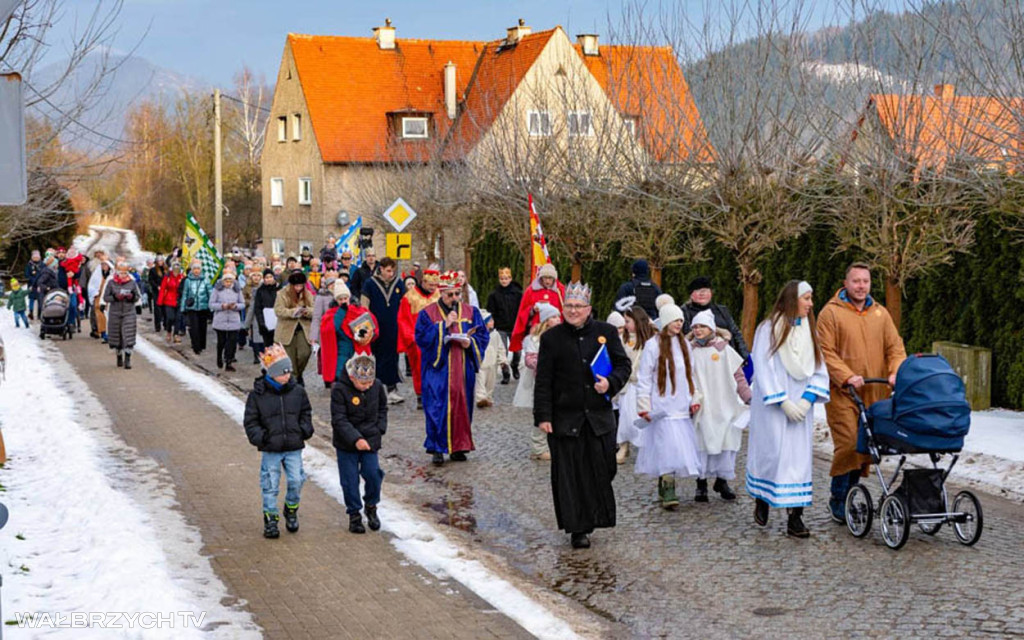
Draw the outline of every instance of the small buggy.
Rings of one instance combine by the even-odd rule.
[[[866,486],[862,483],[855,484],[847,494],[845,507],[847,528],[859,539],[869,534],[875,516],[879,517],[883,540],[892,550],[900,549],[907,541],[913,523],[928,535],[935,535],[943,524],[950,524],[958,540],[965,545],[973,545],[980,539],[983,523],[982,507],[976,496],[968,490],[959,491],[950,503],[944,483],[957,461],[970,425],[970,410],[962,380],[942,356],[926,354],[908,357],[899,368],[892,397],[875,403],[867,409],[853,387],[846,387],[859,410],[858,451],[870,455],[880,482],[882,494],[876,507]],[[927,454],[931,462],[931,469],[903,469],[907,456],[912,454]],[[882,457],[900,455],[896,469],[888,483],[879,466]],[[948,469],[939,468],[939,461],[946,455],[952,456]],[[864,384],[889,384],[887,379],[866,379]],[[894,487],[902,470],[902,482]]]
[[[61,289],[54,289],[45,294],[42,303],[40,313],[41,323],[40,338],[44,340],[47,335],[60,336],[65,340],[72,339],[75,331],[71,318],[72,316],[71,301],[68,292]]]

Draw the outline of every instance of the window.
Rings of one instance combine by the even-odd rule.
[[[313,242],[308,240],[299,240],[299,248],[300,254],[304,250],[308,250],[312,253],[314,253]]]
[[[302,118],[301,114],[294,114],[292,118],[292,140],[297,141],[301,140],[301,122]]]
[[[528,111],[527,113],[529,136],[549,136],[552,132],[550,113],[546,111]]]
[[[425,139],[429,137],[428,130],[428,117],[402,117],[402,138],[412,138]]]
[[[593,132],[590,112],[584,111],[572,111],[567,113],[568,131],[569,137],[582,136],[592,136]]]
[[[284,204],[284,182],[283,178],[271,178],[270,184],[271,206],[276,207],[282,207]]]
[[[287,139],[287,116],[281,116],[277,118],[278,130],[278,142],[285,142]]]
[[[276,238],[271,240],[271,254],[283,255],[285,252],[285,243],[284,239]]]
[[[625,128],[627,133],[632,137],[636,138],[637,128],[637,122],[636,118],[626,118],[624,121]]]
[[[312,205],[312,193],[311,178],[299,178],[298,183],[298,201],[300,205]]]

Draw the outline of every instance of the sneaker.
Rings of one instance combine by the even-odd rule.
[[[388,404],[399,404],[404,402],[404,398],[396,391],[391,391],[387,393]]]
[[[708,494],[707,479],[697,479],[696,483],[697,486],[694,498],[694,502],[705,503],[709,502]]]
[[[298,505],[292,506],[286,504],[283,511],[284,519],[285,517],[286,528],[288,532],[293,533],[297,532],[299,528],[299,523],[297,517],[297,513]]]
[[[373,531],[377,531],[380,529],[381,525],[379,518],[377,515],[377,506],[365,507],[365,513],[368,527]]]
[[[736,495],[732,490],[725,479],[717,478],[712,487],[713,491],[719,494],[722,499],[728,501],[732,501],[736,499]]]
[[[278,538],[280,534],[278,527],[278,522],[279,516],[275,514],[264,513],[264,530],[263,534],[265,538],[272,539]]]
[[[571,533],[571,546],[575,549],[585,549],[590,548],[591,544],[588,534],[582,533]]]
[[[350,514],[349,530],[351,533],[360,534],[364,534],[366,530],[362,522],[362,516],[358,513]]]
[[[830,498],[828,502],[828,507],[831,518],[834,523],[845,525],[846,522],[845,517],[845,502],[840,502],[833,498]]]

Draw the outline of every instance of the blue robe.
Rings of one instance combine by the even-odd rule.
[[[361,293],[366,302],[363,306],[368,307],[378,321],[379,337],[372,345],[372,350],[376,360],[377,377],[385,385],[389,387],[396,385],[402,381],[399,369],[398,338],[399,331],[398,314],[401,301],[406,292],[404,284],[398,276],[387,286],[375,275],[364,282]]]
[[[446,313],[439,303],[433,303],[418,314],[415,330],[415,341],[421,351],[422,369],[422,397],[426,423],[426,439],[424,445],[428,453],[449,453],[470,451],[474,449],[471,430],[474,396],[475,378],[490,338],[478,309],[468,304],[459,304],[457,309],[459,324],[450,331],[445,320]],[[468,333],[474,331],[468,349],[454,342],[444,343],[444,336],[456,333]]]

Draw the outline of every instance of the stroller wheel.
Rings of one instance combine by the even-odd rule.
[[[847,494],[845,506],[845,517],[847,526],[851,534],[858,538],[863,538],[870,532],[873,520],[873,506],[871,494],[864,485],[858,483],[851,488]]]
[[[891,494],[883,500],[880,511],[882,534],[883,539],[887,546],[895,551],[903,547],[909,536],[910,524],[909,511],[906,501],[901,494]]]
[[[981,504],[972,492],[964,490],[958,493],[954,499],[952,511],[958,515],[954,520],[953,526],[956,536],[961,543],[968,546],[974,545],[981,537],[983,525],[983,517]]]

